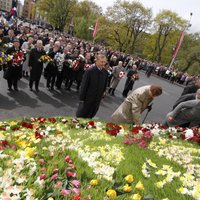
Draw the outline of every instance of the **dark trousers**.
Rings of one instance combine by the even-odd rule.
[[[48,74],[47,77],[47,85],[46,85],[49,89],[51,86],[52,90],[54,87],[56,76],[56,74]]]
[[[35,83],[35,89],[38,90],[39,86],[39,80],[33,81],[34,80],[30,80],[29,82],[29,86],[32,90],[33,84],[34,81]]]
[[[11,77],[13,78],[8,78],[7,81],[9,90],[10,89],[11,89],[13,85],[14,89],[17,89],[17,85],[18,79],[17,77]]]
[[[58,72],[56,78],[56,86],[59,90],[60,89],[62,84],[63,78],[62,73],[60,72]]]

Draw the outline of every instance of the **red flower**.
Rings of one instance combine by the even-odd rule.
[[[45,180],[47,176],[45,175],[47,174],[41,174],[40,176],[40,180]]]

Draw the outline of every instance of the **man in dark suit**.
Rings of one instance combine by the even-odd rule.
[[[174,109],[181,103],[186,101],[193,100],[196,98],[196,93],[192,93],[190,94],[186,94],[182,96],[177,100],[173,106],[173,110]]]
[[[133,64],[132,69],[129,70],[127,74],[127,78],[125,84],[124,89],[122,93],[123,97],[124,97],[126,98],[129,92],[129,91],[133,89],[133,87],[135,80],[138,80],[138,76],[137,67],[138,66],[134,65]]]
[[[43,49],[43,45],[41,40],[38,40],[35,48],[31,50],[29,60],[30,75],[29,86],[31,91],[33,91],[32,86],[33,88],[33,82],[35,82],[35,88],[38,93],[39,91],[39,83],[43,69],[43,62],[40,62],[39,60],[41,57],[42,56],[46,54],[44,50]]]
[[[8,90],[10,91],[14,90],[12,88],[13,85],[15,91],[18,91],[18,87],[17,85],[18,81],[21,77],[22,73],[22,64],[16,65],[12,63],[12,59],[11,61],[9,61],[6,68],[4,72],[4,78],[7,79],[8,86]],[[18,39],[14,39],[13,44],[13,46],[7,49],[6,54],[9,55],[14,55],[14,54],[19,52],[20,50],[19,46],[20,46],[19,40]]]
[[[185,87],[181,95],[182,96],[186,94],[196,93],[196,92],[200,87],[200,79],[199,79],[195,81],[193,85],[189,85]]]
[[[104,68],[107,61],[106,58],[107,57],[103,54],[98,54],[96,58],[96,61],[95,66],[85,71],[82,82],[80,88],[80,101],[78,109],[76,115],[77,117],[88,118],[93,118],[97,112],[98,111],[101,100],[106,89],[107,82],[108,78],[108,73],[106,69]]]

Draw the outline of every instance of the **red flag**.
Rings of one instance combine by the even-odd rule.
[[[181,34],[179,39],[176,45],[176,47],[174,51],[173,52],[172,57],[174,57],[175,58],[178,52],[183,40],[185,34],[184,30]]]
[[[93,38],[95,38],[97,33],[97,30],[99,25],[99,21],[97,20],[95,24],[95,27],[93,33]]]

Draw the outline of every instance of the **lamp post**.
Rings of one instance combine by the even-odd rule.
[[[174,62],[176,57],[181,45],[185,35],[185,31],[189,28],[190,28],[192,24],[191,25],[191,20],[193,13],[190,13],[190,19],[188,23],[184,28],[176,45],[176,47],[174,51],[173,52],[172,58],[173,57],[170,64],[169,68],[171,68]]]

